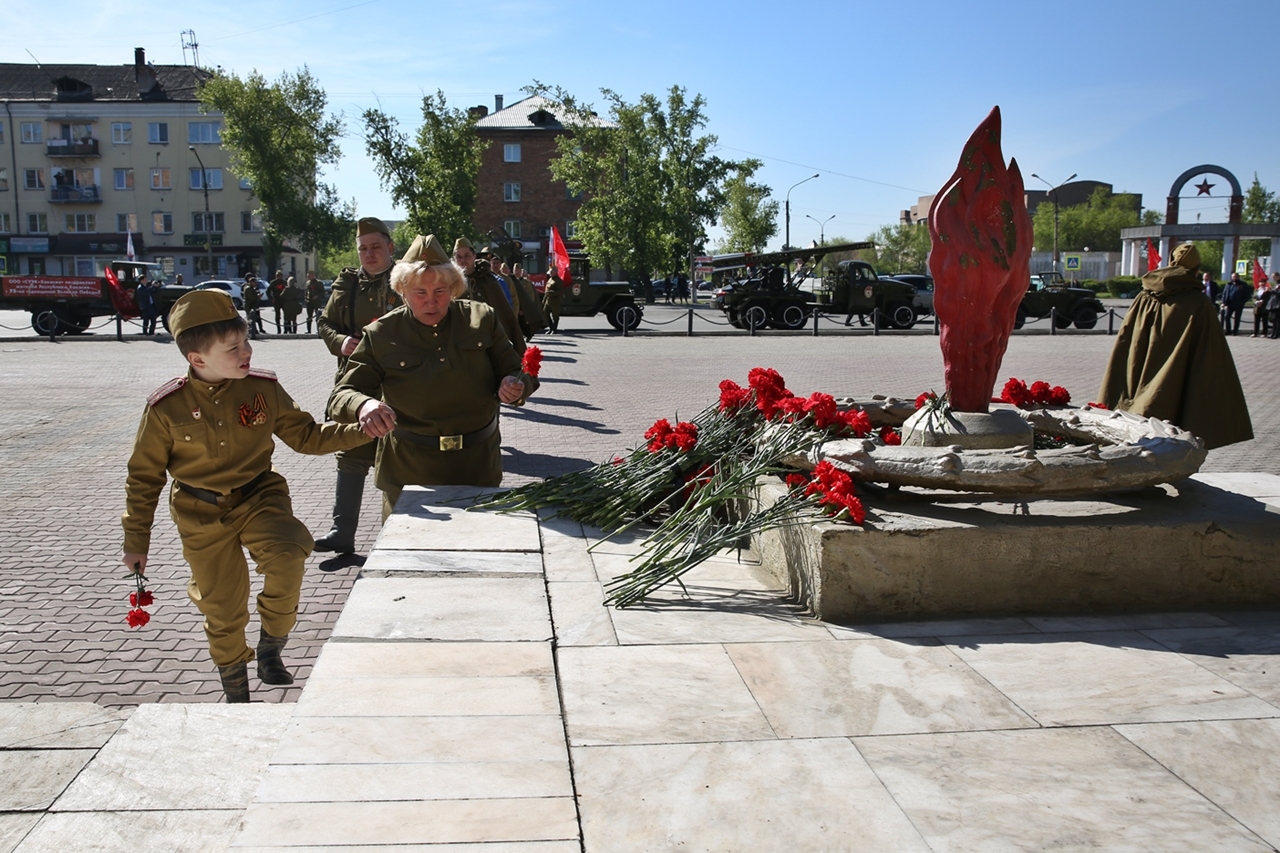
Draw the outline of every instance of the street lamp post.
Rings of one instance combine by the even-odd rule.
[[[207,253],[208,273],[209,279],[214,277],[212,254],[212,242],[209,204],[208,179],[207,171],[197,149],[189,144],[189,150],[195,155],[201,169],[201,181],[204,199],[204,211],[205,215],[204,226]]]
[[[820,228],[820,236],[819,245],[825,244],[825,225],[835,218],[836,214],[833,214],[825,220],[820,221],[814,217],[806,214],[806,217],[819,224]]]
[[[1053,266],[1055,271],[1061,274],[1058,240],[1059,213],[1058,192],[1060,187],[1077,177],[1077,172],[1073,174],[1056,186],[1051,184],[1037,174],[1031,173],[1033,177],[1050,187],[1049,194],[1052,198],[1054,209],[1053,258]]]
[[[788,190],[785,197],[785,222],[784,251],[790,248],[789,230],[790,218],[789,196],[791,191],[800,185],[806,182],[819,177],[818,173],[804,179],[791,186]]]

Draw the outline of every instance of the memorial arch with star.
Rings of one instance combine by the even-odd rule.
[[[1205,164],[1187,170],[1176,179],[1168,194],[1165,224],[1122,229],[1122,274],[1140,276],[1148,270],[1140,254],[1148,239],[1158,243],[1161,258],[1168,260],[1176,244],[1196,240],[1222,240],[1224,244],[1221,278],[1226,278],[1234,271],[1241,240],[1270,239],[1270,272],[1280,271],[1280,223],[1242,224],[1243,194],[1240,183],[1233,173],[1220,166]],[[1181,195],[1187,184],[1195,177],[1204,176],[1200,183],[1191,185],[1197,190],[1197,196],[1222,197],[1211,192],[1217,184],[1208,179],[1212,174],[1225,179],[1231,191],[1228,207],[1228,221],[1224,223],[1182,223],[1178,220]]]

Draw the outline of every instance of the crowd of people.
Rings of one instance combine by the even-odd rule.
[[[1273,273],[1269,280],[1264,278],[1255,285],[1244,280],[1239,273],[1233,273],[1226,285],[1219,285],[1207,271],[1202,276],[1203,293],[1211,300],[1217,310],[1224,333],[1228,335],[1238,335],[1245,308],[1252,299],[1253,327],[1251,337],[1280,338],[1280,272]]]

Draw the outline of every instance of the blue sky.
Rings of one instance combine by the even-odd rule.
[[[1280,1],[1224,0],[1214,3],[1079,0],[1069,3],[1005,2],[698,2],[597,3],[574,0],[449,4],[372,0],[182,3],[62,0],[54,16],[44,4],[4,4],[0,29],[8,34],[5,61],[77,62],[126,64],[139,45],[155,63],[182,63],[180,31],[195,30],[202,63],[244,75],[255,68],[269,78],[307,64],[349,123],[341,163],[328,177],[363,215],[397,216],[363,152],[357,117],[364,108],[378,105],[415,129],[421,93],[443,90],[451,106],[492,105],[495,93],[512,103],[533,80],[563,87],[592,103],[606,86],[629,100],[678,85],[706,97],[709,126],[726,158],[757,157],[766,162],[757,179],[770,186],[780,202],[789,186],[818,171],[822,176],[792,191],[792,243],[818,238],[818,221],[834,215],[825,234],[861,239],[947,180],[967,136],[995,104],[1002,108],[1005,156],[1018,159],[1029,187],[1042,187],[1031,172],[1057,183],[1074,173],[1144,195],[1144,204],[1163,212],[1169,187],[1182,170],[1209,162],[1233,171],[1246,187],[1256,173],[1266,187],[1280,191],[1280,114],[1276,102],[1280,60]],[[1200,213],[1205,221],[1225,221],[1225,182],[1213,177],[1215,197],[1184,200],[1184,222]]]

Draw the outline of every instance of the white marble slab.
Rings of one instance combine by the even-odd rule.
[[[131,710],[103,708],[92,703],[70,702],[48,702],[44,703],[0,703],[0,749],[77,748],[98,748],[106,743],[130,715]]]
[[[0,752],[0,811],[46,811],[96,755],[93,749],[47,750],[16,750]]]
[[[1192,476],[1193,479],[1214,487],[1271,502],[1280,499],[1280,476],[1258,472],[1227,472],[1209,473],[1201,472]]]
[[[479,550],[539,552],[540,548],[537,519],[530,513],[507,514],[488,511],[466,511],[475,495],[492,491],[470,487],[410,487],[405,488],[394,513],[384,524],[374,547],[380,550],[467,551]]]
[[[616,645],[618,641],[614,629],[612,619],[613,610],[603,605],[603,591],[600,584],[592,580],[584,582],[562,582],[548,581],[547,586],[551,605],[553,624],[557,643],[559,647],[576,646]]]
[[[578,827],[572,798],[529,798],[523,799],[456,800],[362,803],[262,803],[251,806],[243,815],[243,828],[229,849],[260,846],[292,847],[310,845],[392,845],[527,841],[578,839]]]
[[[1280,711],[1280,625],[1265,625],[1257,627],[1153,630],[1143,632],[1149,637],[1241,688],[1270,703]]]
[[[38,813],[10,813],[8,814],[0,814],[0,853],[11,853],[22,840],[43,817]]]
[[[263,778],[254,802],[354,802],[551,797],[572,797],[573,793],[567,761],[508,761],[399,764],[273,765]]]
[[[839,640],[877,638],[897,639],[906,638],[932,638],[980,635],[1039,633],[1037,629],[1024,619],[1009,616],[1009,618],[985,618],[951,619],[880,623],[854,623],[848,624],[826,623],[828,629],[833,637]]]
[[[362,578],[355,583],[333,631],[334,638],[407,639],[458,641],[550,641],[552,634],[544,583],[540,578],[399,578]]]
[[[68,812],[47,814],[17,847],[14,853],[126,853],[146,851],[169,853],[218,853],[225,850],[237,831],[242,813],[240,809],[218,810],[184,810],[176,811]]]
[[[563,726],[557,715],[533,716],[411,717],[297,717],[282,737],[272,762],[273,766],[303,764],[370,764],[450,762],[471,763],[513,761],[565,762],[567,758]]]
[[[351,677],[374,678],[496,676],[553,676],[554,666],[550,644],[529,642],[330,642],[325,644],[309,678]]]
[[[539,510],[541,539],[546,577],[548,581],[579,582],[596,580],[594,564],[587,550],[589,544],[583,535],[581,524],[568,518],[548,518],[551,510]]]
[[[804,615],[798,606],[786,602],[780,591],[765,588],[745,589],[723,580],[699,581],[687,579],[684,590],[669,586],[655,592],[642,604],[610,611],[619,643],[628,645],[647,644],[778,642],[831,639],[823,624]]]
[[[1134,630],[1109,632],[965,638],[951,642],[950,647],[985,679],[1043,726],[1056,726],[1276,716],[1277,709]]]
[[[933,850],[951,853],[995,853],[1054,850],[1104,850],[1110,853],[1151,853],[1155,851],[1222,851],[1266,853],[1271,847],[1108,727],[860,738],[853,741],[892,796]]]
[[[416,844],[388,846],[382,845],[345,845],[339,848],[331,846],[247,847],[234,847],[235,853],[581,853],[581,848],[577,840],[571,841],[552,841],[440,844]]]
[[[1280,720],[1234,720],[1116,726],[1116,730],[1199,792],[1273,846],[1280,848]]]
[[[537,553],[519,552],[454,551],[420,551],[375,549],[368,556],[361,569],[361,577],[399,574],[454,576],[463,575],[542,576],[542,558]]]
[[[251,802],[260,779],[292,715],[293,706],[255,703],[249,705],[167,704],[139,706],[121,730],[111,740],[56,803],[55,811],[99,811],[243,809]]]
[[[720,645],[586,647],[562,648],[558,652],[566,721],[571,745],[656,743],[763,739],[775,736],[729,657]]]
[[[411,678],[311,678],[296,707],[296,715],[300,717],[460,716],[465,715],[490,716],[559,714],[559,705],[554,678],[550,676],[520,677],[474,677]]]
[[[775,732],[781,737],[794,738],[1033,727],[1037,724],[966,665],[948,648],[926,642],[905,643],[878,638],[847,643],[827,638],[824,642],[735,644],[725,647]]]
[[[658,850],[737,851],[846,851],[850,853],[929,853],[929,848],[848,740],[833,739],[573,748],[574,762],[581,803],[585,850],[646,853]]]

